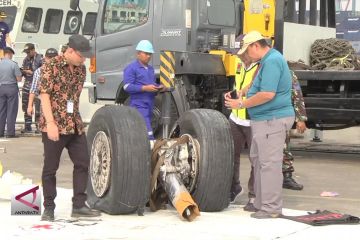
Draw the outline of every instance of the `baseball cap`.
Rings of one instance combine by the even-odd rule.
[[[49,58],[54,57],[58,55],[58,51],[57,50],[53,48],[49,48],[48,50],[47,48],[45,55],[47,57],[51,57]]]
[[[240,55],[244,53],[247,49],[249,45],[263,39],[266,39],[257,31],[252,31],[248,33],[247,33],[242,40],[241,45],[241,49],[239,50],[237,54]]]
[[[2,50],[6,53],[7,52],[12,52],[10,53],[15,54],[14,50],[10,47],[6,47]]]
[[[241,47],[241,42],[243,39],[245,35],[243,34],[241,34],[237,36],[235,40],[235,44],[233,49],[231,51],[232,54],[237,54],[239,51]]]
[[[93,50],[91,46],[90,45],[90,41],[82,35],[76,34],[69,37],[69,40],[68,47],[80,52],[82,56],[87,57],[85,58],[90,58],[94,55],[92,50]]]
[[[35,49],[35,45],[31,43],[29,43],[25,44],[25,45],[22,52],[28,53],[29,51]]]
[[[6,13],[4,11],[0,11],[0,17],[4,18],[7,17]]]

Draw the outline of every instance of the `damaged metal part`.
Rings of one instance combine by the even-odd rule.
[[[161,205],[159,201],[164,195],[159,188],[163,188],[167,196],[182,217],[190,221],[196,218],[200,213],[197,205],[192,198],[189,192],[190,192],[195,188],[196,180],[198,175],[199,143],[190,135],[186,134],[176,139],[172,139],[162,140],[155,145],[152,158],[152,178],[151,185],[152,195],[150,203],[152,208],[159,209]],[[159,180],[160,186],[155,183]]]

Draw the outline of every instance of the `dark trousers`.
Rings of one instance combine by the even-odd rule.
[[[11,136],[15,135],[15,124],[17,116],[18,108],[18,103],[19,99],[18,92],[19,92],[17,84],[9,84],[7,85],[1,85],[0,88],[0,136],[5,134],[4,133],[5,129],[5,125],[7,125],[7,136]]]
[[[32,116],[30,116],[27,114],[27,110],[29,99],[29,93],[31,85],[31,82],[27,80],[25,80],[22,90],[22,109],[24,113],[25,129],[26,130],[31,130],[32,118]]]
[[[67,135],[60,135],[59,141],[53,141],[47,138],[47,132],[42,132],[42,139],[44,146],[44,164],[42,174],[42,178],[44,201],[44,207],[48,209],[54,209],[55,205],[54,200],[57,194],[56,187],[56,172],[59,167],[60,157],[64,148],[67,148],[70,158],[74,164],[73,175],[73,196],[72,200],[74,209],[84,207],[87,196],[85,192],[88,179],[88,170],[90,159],[88,153],[87,143],[85,134],[79,135],[75,134]]]
[[[239,185],[240,187],[240,156],[241,152],[245,149],[245,145],[247,145],[250,150],[252,140],[251,127],[249,127],[238,125],[230,119],[231,120],[229,120],[234,142],[234,170],[232,183],[231,187],[231,191],[233,191],[238,188]],[[248,182],[248,186],[249,192],[248,194],[249,198],[255,198],[254,185],[254,169],[252,165],[251,169],[251,173]],[[249,155],[250,162],[252,162],[250,157]]]

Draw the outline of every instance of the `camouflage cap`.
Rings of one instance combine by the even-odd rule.
[[[245,35],[244,34],[240,34],[240,35],[236,37],[234,45],[234,47],[231,51],[232,54],[236,55],[239,51],[241,48],[241,42],[243,39]]]

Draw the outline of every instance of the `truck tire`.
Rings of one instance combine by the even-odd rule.
[[[89,176],[87,191],[88,197],[87,201],[90,207],[103,211],[109,214],[127,214],[132,213],[137,210],[141,211],[145,205],[149,198],[150,190],[150,147],[145,122],[137,110],[129,107],[112,105],[103,107],[96,111],[92,119],[87,133],[90,159]],[[106,176],[107,178],[100,178]]]
[[[197,180],[195,188],[191,193],[199,207],[201,211],[209,212],[220,211],[227,207],[229,203],[230,190],[233,171],[234,157],[234,146],[229,123],[222,113],[214,110],[206,109],[194,109],[186,112],[181,116],[178,122],[180,130],[180,135],[189,134],[199,142],[200,150],[200,156]]]

